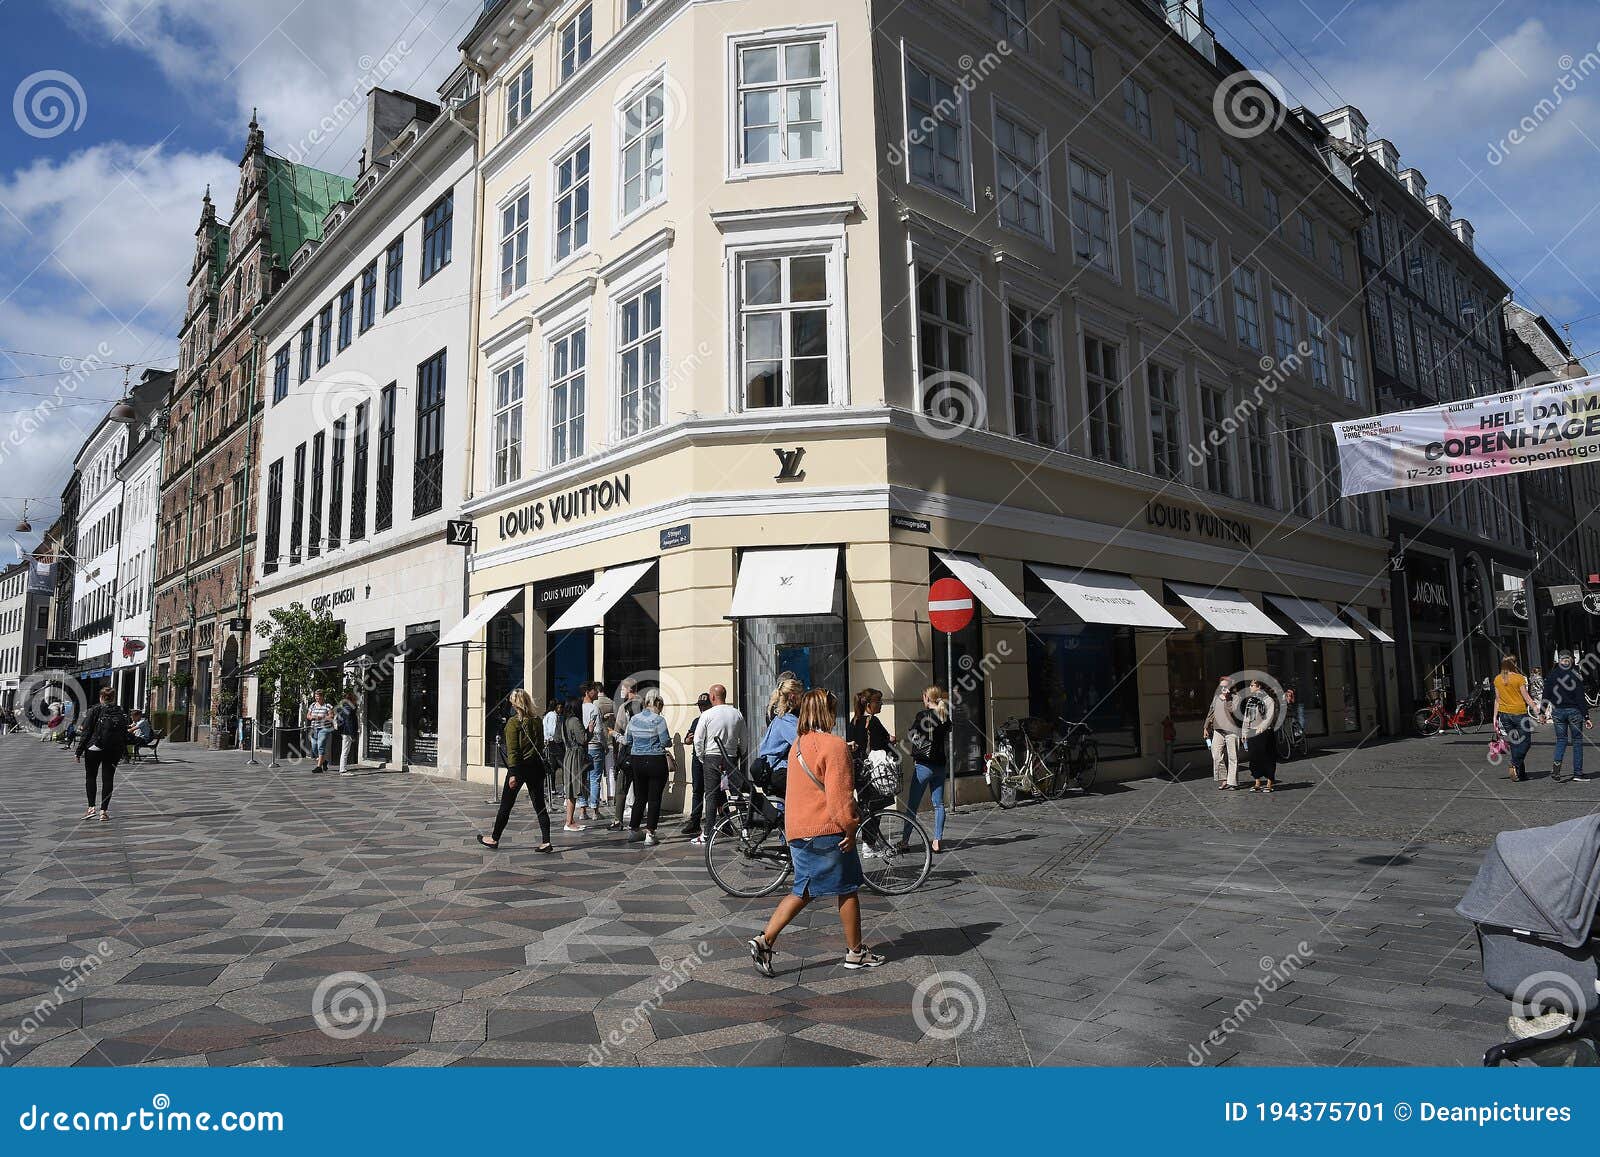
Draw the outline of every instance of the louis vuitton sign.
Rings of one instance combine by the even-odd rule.
[[[501,515],[498,520],[499,538],[504,540],[539,532],[546,528],[564,525],[631,503],[631,474],[623,473],[610,478],[579,487],[542,499]]]

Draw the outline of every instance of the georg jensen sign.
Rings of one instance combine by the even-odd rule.
[[[538,532],[546,528],[574,522],[593,514],[607,511],[631,503],[631,474],[623,473],[608,479],[578,487],[534,502],[501,515],[498,520],[499,538],[503,540]]]

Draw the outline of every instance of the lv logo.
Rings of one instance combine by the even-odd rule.
[[[779,461],[779,471],[774,480],[779,481],[802,480],[805,476],[805,472],[799,468],[805,452],[804,447],[797,447],[791,450],[777,448],[773,449]]]

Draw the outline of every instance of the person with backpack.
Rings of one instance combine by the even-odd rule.
[[[98,778],[99,796],[98,816],[102,822],[109,822],[109,803],[113,792],[116,769],[126,750],[127,733],[132,721],[127,712],[115,702],[113,690],[109,686],[101,690],[98,704],[87,712],[78,731],[76,758],[85,765],[85,783],[88,807],[83,819],[92,819],[96,814],[96,791]]]
[[[348,688],[343,694],[334,716],[334,730],[339,740],[339,772],[342,777],[353,774],[349,769],[349,762],[356,745],[359,734],[359,709],[354,692]]]
[[[847,951],[841,963],[848,970],[870,969],[882,965],[887,958],[868,949],[861,938],[859,892],[865,878],[854,842],[860,819],[855,805],[853,761],[844,740],[831,733],[836,723],[836,698],[819,687],[804,694],[797,717],[797,734],[790,753],[785,814],[785,836],[790,848],[794,877],[792,892],[781,901],[761,934],[747,942],[755,968],[765,977],[774,977],[773,947],[781,931],[818,896],[836,896]]]
[[[944,796],[948,759],[948,742],[951,731],[948,696],[943,686],[933,685],[926,688],[922,696],[922,708],[914,718],[908,736],[913,758],[914,771],[908,794],[907,807],[910,814],[915,817],[925,793],[931,793],[934,816],[933,852],[942,853],[942,840],[946,816]],[[907,822],[901,843],[910,839],[911,825]]]
[[[727,703],[727,688],[715,683],[707,690],[705,712],[695,721],[693,747],[697,760],[701,764],[704,783],[703,811],[696,812],[701,827],[693,843],[702,846],[708,842],[727,797],[727,788],[730,777],[736,777],[744,762],[746,749],[746,726],[741,711]],[[787,760],[787,746],[783,756]]]
[[[547,769],[543,753],[543,727],[531,697],[525,689],[517,688],[508,697],[513,710],[504,727],[504,741],[507,760],[507,774],[492,835],[486,839],[481,833],[476,838],[485,849],[498,850],[501,838],[520,789],[525,785],[533,803],[540,828],[542,842],[534,850],[547,855],[555,850],[550,838],[550,819],[546,799],[545,784]]]

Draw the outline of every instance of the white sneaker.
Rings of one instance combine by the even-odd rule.
[[[563,825],[563,831],[571,833],[581,832],[585,830],[584,825],[566,824],[568,825]]]
[[[692,845],[699,846],[703,846],[708,843],[703,834],[696,836],[690,841]]]
[[[660,843],[654,832],[646,832],[643,841],[646,847],[652,847]]]

